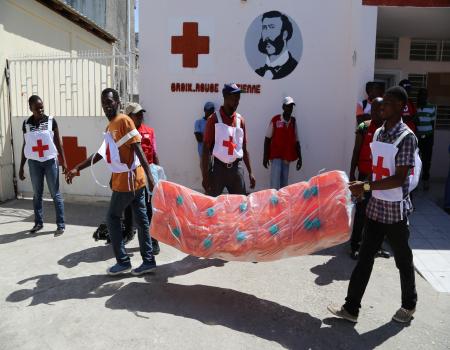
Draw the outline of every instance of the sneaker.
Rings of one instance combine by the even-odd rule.
[[[353,323],[357,323],[357,320],[358,316],[355,316],[349,313],[343,306],[341,307],[333,305],[329,305],[327,308],[332,314],[339,318],[344,319]]]
[[[146,262],[142,263],[139,267],[136,268],[131,271],[132,275],[137,276],[138,276],[151,272],[155,269],[156,269],[156,262],[154,258],[153,258],[151,262]]]
[[[410,322],[413,318],[413,314],[415,313],[415,309],[409,310],[404,308],[400,308],[394,315],[391,319],[400,323],[406,323]]]
[[[152,249],[153,255],[158,255],[160,253],[160,249],[159,242],[155,239],[152,238],[151,240],[152,242]]]
[[[30,229],[29,233],[35,233],[43,229],[43,224],[35,224],[31,230]]]
[[[390,258],[390,253],[386,250],[382,248],[382,249],[379,250],[376,255],[378,257],[386,258],[386,259]]]
[[[65,229],[63,228],[58,228],[54,233],[54,237],[56,237],[60,236],[64,233]]]
[[[118,274],[123,274],[127,273],[131,271],[131,265],[130,263],[126,264],[118,264],[118,263],[107,269],[107,274],[111,276],[120,275]]]

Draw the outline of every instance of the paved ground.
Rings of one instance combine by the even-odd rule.
[[[347,256],[346,247],[342,246],[313,255],[269,263],[228,263],[217,260],[204,260],[187,256],[165,245],[158,259],[159,269],[154,275],[143,278],[128,277],[110,278],[103,273],[113,262],[111,248],[91,239],[91,234],[105,213],[105,204],[66,204],[68,228],[65,235],[54,239],[52,232],[56,226],[48,224],[38,235],[27,234],[33,220],[31,201],[21,200],[0,205],[0,255],[2,262],[0,281],[0,349],[151,349],[206,349],[401,349],[450,349],[450,294],[436,292],[427,281],[417,274],[419,302],[415,320],[407,327],[389,321],[400,303],[399,277],[393,259],[377,259],[363,304],[360,320],[356,326],[331,318],[325,306],[332,301],[343,302],[353,262]],[[46,202],[46,223],[54,220],[52,203]],[[135,266],[139,262],[139,253],[134,240],[130,246]]]

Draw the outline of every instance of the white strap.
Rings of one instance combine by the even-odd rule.
[[[119,148],[120,147],[132,138],[140,134],[139,133],[137,130],[138,129],[134,129],[122,137],[119,141],[116,142],[117,147]]]
[[[374,134],[373,141],[377,141],[378,139],[378,137],[381,131],[382,127],[381,127],[377,129]]]
[[[221,112],[217,112],[215,113],[218,121],[218,123],[223,123],[220,113]]]
[[[241,118],[240,114],[236,113],[236,128],[240,128],[241,122]]]
[[[393,144],[393,145],[397,147],[400,143],[407,135],[411,133],[411,131],[408,127],[397,139]]]
[[[48,116],[48,130],[51,131],[52,131],[53,118],[52,116]]]
[[[30,123],[29,125],[25,120],[25,124],[26,132],[28,133],[32,132],[31,131]]]

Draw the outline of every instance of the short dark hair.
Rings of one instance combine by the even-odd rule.
[[[108,93],[112,93],[113,95],[113,97],[116,102],[120,102],[120,97],[118,91],[112,88],[107,88],[102,91],[101,96],[107,95]]]
[[[367,94],[368,94],[371,89],[375,87],[375,83],[374,81],[370,81],[366,83],[365,89]]]
[[[28,102],[30,109],[34,103],[35,104],[38,100],[42,101],[42,99],[37,95],[33,95],[29,97]]]
[[[278,11],[270,11],[265,13],[264,13],[262,17],[262,21],[266,18],[275,18],[280,17],[282,21],[282,24],[281,33],[285,30],[287,31],[288,35],[286,39],[287,42],[292,37],[293,31],[293,27],[291,22],[288,17],[284,14]]]
[[[384,94],[390,96],[404,103],[405,104],[407,104],[408,100],[408,95],[406,91],[403,87],[399,86],[395,86],[390,88]]]

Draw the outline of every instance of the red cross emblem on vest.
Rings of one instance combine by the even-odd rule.
[[[375,165],[372,165],[372,173],[376,175],[375,180],[377,181],[382,179],[384,175],[384,177],[386,177],[390,176],[390,170],[387,168],[383,168],[384,157],[379,156],[378,155],[376,167]]]
[[[223,146],[228,148],[228,155],[233,155],[234,148],[235,150],[237,146],[234,142],[233,144],[233,137],[231,136],[229,136],[229,140],[228,141],[224,140],[223,142]]]
[[[198,22],[183,22],[183,36],[171,36],[171,54],[182,54],[182,66],[185,68],[198,68],[198,54],[209,54],[209,36],[198,36]]]
[[[32,147],[32,151],[34,152],[38,152],[38,154],[40,158],[44,157],[44,151],[49,150],[49,146],[47,145],[43,145],[42,139],[38,139],[37,141],[37,145]]]

